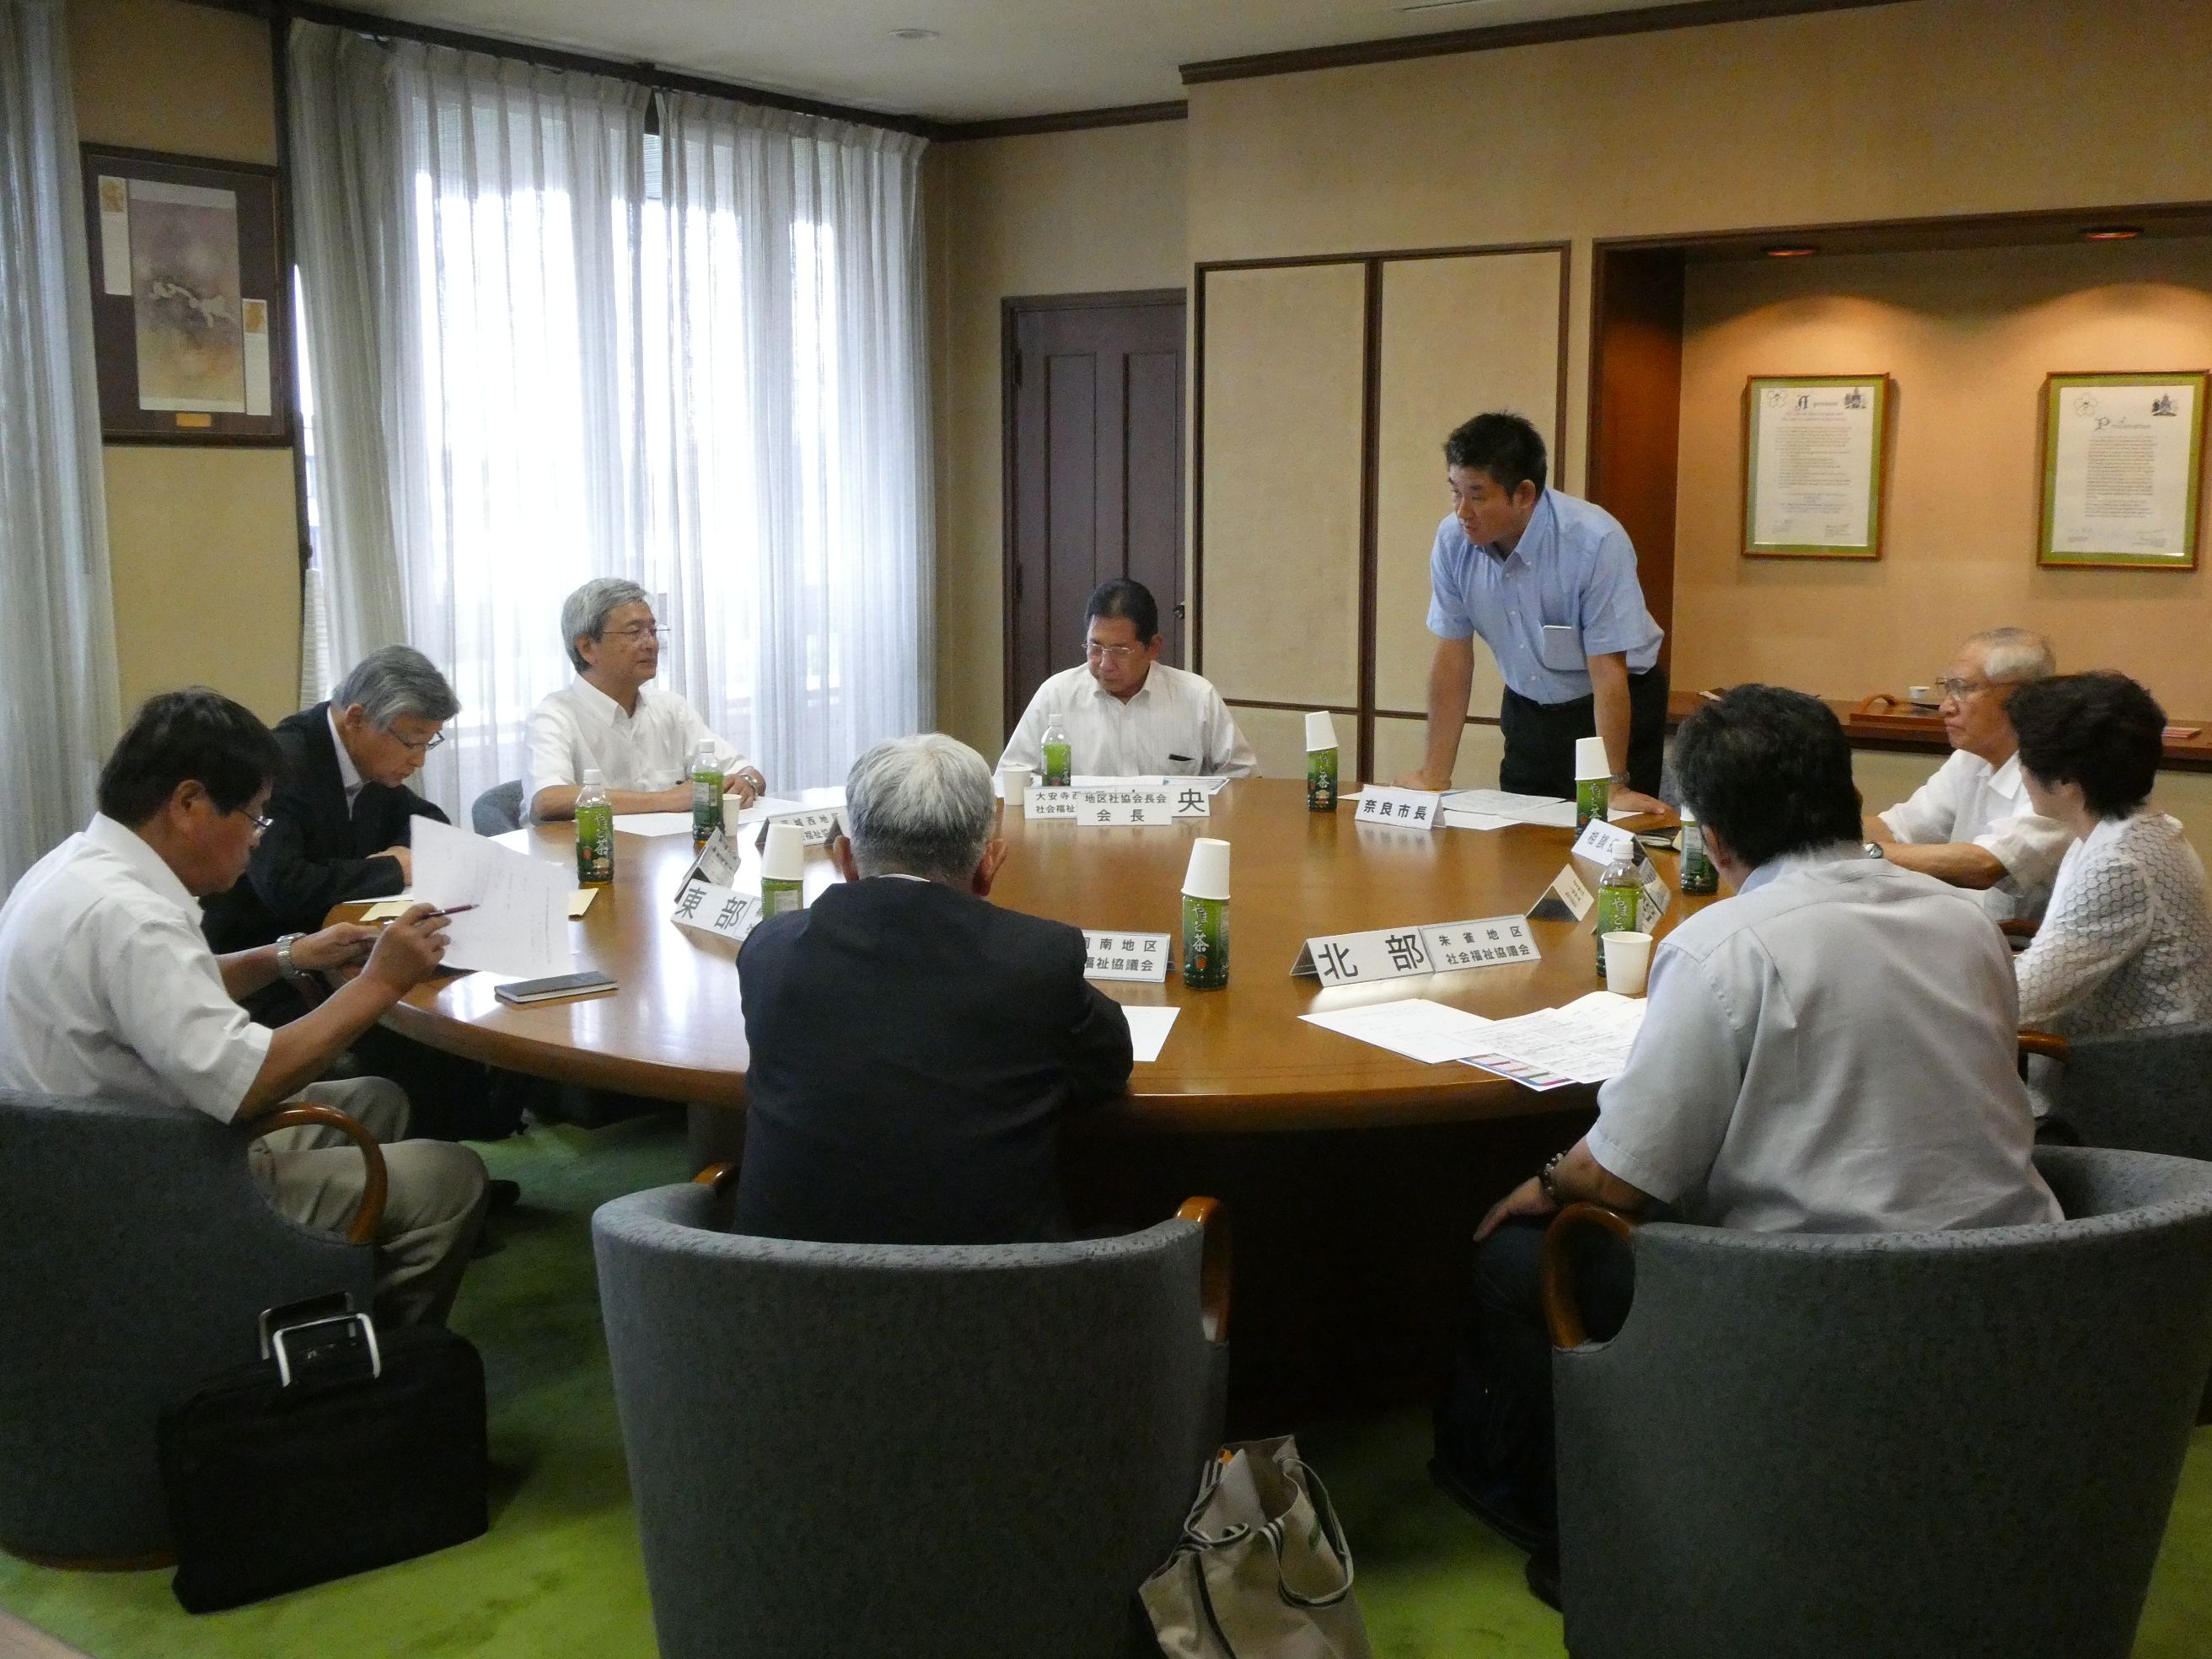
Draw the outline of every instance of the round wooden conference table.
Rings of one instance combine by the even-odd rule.
[[[1303,1021],[1299,1015],[1419,995],[1496,1018],[1563,1003],[1604,984],[1595,975],[1591,922],[1532,921],[1542,960],[1328,989],[1291,971],[1308,937],[1525,913],[1568,860],[1572,832],[1548,828],[1420,831],[1355,823],[1350,802],[1325,815],[1307,811],[1303,781],[1252,779],[1231,782],[1212,797],[1212,816],[1158,827],[1101,828],[1003,814],[1000,831],[1011,848],[992,896],[1002,905],[1093,930],[1172,934],[1179,961],[1164,986],[1099,981],[1105,994],[1125,1004],[1181,1009],[1158,1061],[1135,1067],[1127,1097],[1088,1121],[1094,1130],[1207,1133],[1362,1127],[1493,1118],[1588,1105],[1583,1089],[1542,1094],[1462,1064],[1424,1065]],[[432,1046],[517,1071],[693,1105],[742,1106],[748,1056],[733,945],[674,925],[670,912],[692,852],[690,836],[617,835],[617,878],[572,929],[578,964],[610,974],[620,988],[611,994],[514,1009],[497,1000],[489,975],[459,974],[419,987],[388,1018],[395,1030]],[[1181,886],[1192,840],[1204,834],[1231,842],[1231,983],[1218,990],[1188,990],[1179,976]],[[538,858],[572,864],[573,830],[543,825],[502,839]],[[809,902],[838,876],[821,850],[806,857]],[[757,890],[760,856],[747,830],[738,890]],[[1663,933],[1686,908],[1679,894],[1659,927]]]
[[[1463,1064],[1425,1065],[1302,1021],[1303,1013],[1424,996],[1496,1018],[1564,1003],[1597,988],[1593,922],[1532,921],[1541,960],[1327,990],[1291,971],[1308,937],[1526,913],[1570,858],[1571,830],[1534,827],[1424,832],[1358,823],[1349,802],[1328,815],[1307,811],[1302,780],[1234,781],[1212,798],[1212,817],[1152,828],[1103,828],[1002,816],[1010,852],[992,896],[998,903],[1096,930],[1169,933],[1180,951],[1180,888],[1193,838],[1213,835],[1231,842],[1231,982],[1221,988],[1101,981],[1124,1005],[1173,1005],[1181,1010],[1158,1061],[1136,1066],[1125,1098],[1079,1117],[1063,1143],[1064,1175],[1077,1224],[1095,1229],[1145,1225],[1200,1193],[1221,1199],[1237,1238],[1231,1430],[1258,1433],[1344,1412],[1408,1403],[1432,1395],[1464,1307],[1470,1232],[1489,1205],[1588,1127],[1595,1091],[1574,1086],[1541,1093]],[[617,878],[572,929],[578,960],[617,979],[615,994],[515,1009],[496,1001],[489,976],[463,974],[420,986],[386,1020],[425,1043],[521,1072],[689,1104],[696,1161],[733,1156],[741,1143],[746,1048],[734,945],[678,927],[670,920],[690,838],[617,835]],[[507,843],[572,868],[573,830],[562,824],[518,832]],[[838,878],[818,850],[806,858],[809,902]],[[760,859],[747,831],[738,891],[757,889]],[[1701,903],[1674,896],[1659,932]],[[1676,860],[1662,852],[1654,860],[1673,883]]]

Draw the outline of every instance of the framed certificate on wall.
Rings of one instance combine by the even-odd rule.
[[[2038,563],[2047,568],[2089,567],[2191,570],[2197,568],[2204,410],[2209,371],[2166,374],[2052,374],[2046,378],[2042,400],[2042,483]]]
[[[1885,374],[1748,378],[1745,399],[1743,552],[1753,557],[1877,559],[1881,550],[1891,380]]]

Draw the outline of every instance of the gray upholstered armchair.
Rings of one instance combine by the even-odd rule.
[[[608,1203],[592,1218],[603,1309],[660,1653],[674,1659],[1127,1659],[1153,1646],[1136,1591],[1172,1548],[1221,1425],[1219,1347],[1227,1308],[1225,1234],[1194,1200],[1179,1218],[1125,1237],[1036,1246],[854,1246],[768,1240],[713,1231],[714,1191],[699,1184],[650,1190]]]
[[[346,1128],[362,1143],[372,1164],[368,1194],[349,1238],[304,1227],[276,1212],[247,1170],[247,1134],[191,1109],[108,1102],[76,1102],[0,1091],[0,1542],[14,1553],[54,1565],[110,1565],[159,1560],[169,1551],[169,1531],[155,1458],[158,1415],[219,1373],[257,1358],[258,1315],[265,1309],[333,1291],[349,1291],[360,1309],[371,1305],[371,1238],[383,1208],[383,1164],[374,1141],[342,1114],[320,1107],[292,1108],[261,1121],[264,1130],[309,1121]]]
[[[471,806],[471,826],[479,836],[490,836],[511,832],[523,827],[525,821],[522,781],[517,779],[495,785],[478,793]]]
[[[2063,1065],[2050,1119],[2087,1146],[2173,1154],[2212,1161],[2212,1024],[2197,1024],[2068,1038],[2023,1032],[2022,1052],[2049,1055]]]
[[[2045,1146],[2035,1155],[2069,1218],[2047,1225],[1917,1234],[1779,1236],[1653,1224],[1633,1231],[1636,1288],[1628,1321],[1610,1343],[1577,1345],[1559,1242],[1578,1223],[1569,1212],[1547,1239],[1547,1304],[1553,1316],[1562,1573],[1567,1647],[1581,1659],[1775,1659],[1775,1656],[1882,1656],[1884,1659],[2123,1659],[2130,1653],[2212,1349],[2212,1165],[2146,1154]]]

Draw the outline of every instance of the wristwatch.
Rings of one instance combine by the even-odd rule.
[[[1564,1201],[1557,1190],[1555,1182],[1556,1171],[1566,1154],[1563,1152],[1555,1154],[1544,1164],[1536,1177],[1540,1188],[1547,1199],[1555,1206],[1562,1206]]]
[[[1868,842],[1863,844],[1863,856],[1869,860],[1882,860],[1886,855],[1880,843]]]
[[[295,981],[307,981],[311,975],[309,970],[299,967],[294,960],[293,947],[304,934],[295,932],[280,936],[276,941],[277,966],[281,974],[285,979]]]

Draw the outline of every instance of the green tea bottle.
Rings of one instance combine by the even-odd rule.
[[[763,856],[761,890],[763,919],[804,908],[804,832],[793,823],[770,823]]]
[[[715,832],[723,828],[726,778],[712,740],[702,740],[698,745],[690,769],[694,846],[696,854]]]
[[[1601,821],[1606,820],[1610,791],[1611,770],[1601,737],[1577,738],[1576,750],[1576,827],[1578,834],[1593,818]]]
[[[1048,725],[1042,739],[1042,784],[1048,788],[1070,787],[1072,780],[1072,746],[1065,729],[1059,720],[1055,720]]]
[[[1642,887],[1638,869],[1630,860],[1617,857],[1603,870],[1596,904],[1596,971],[1601,979],[1606,975],[1604,936],[1610,932],[1637,932]]]
[[[1224,840],[1200,837],[1194,842],[1182,891],[1182,974],[1186,986],[1192,988],[1218,988],[1227,985],[1230,972],[1229,887],[1230,843]]]
[[[586,769],[574,808],[578,885],[588,888],[610,886],[614,881],[614,815],[601,771]]]
[[[1685,896],[1710,895],[1717,891],[1718,876],[1693,811],[1686,804],[1680,810],[1681,827],[1680,872],[1680,890]]]
[[[1306,714],[1308,764],[1307,793],[1309,810],[1314,812],[1334,812],[1338,804],[1339,753],[1330,714],[1324,710]]]

